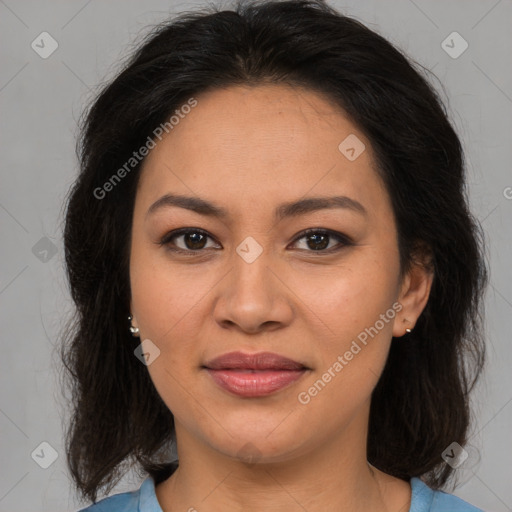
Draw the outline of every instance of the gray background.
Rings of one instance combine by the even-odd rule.
[[[73,495],[66,469],[62,435],[66,413],[59,385],[56,337],[72,309],[63,270],[62,213],[63,199],[77,172],[74,150],[77,121],[85,104],[93,97],[101,82],[112,77],[131,44],[147,31],[147,25],[162,21],[167,15],[205,5],[201,2],[94,0],[52,1],[0,0],[0,55],[1,161],[0,217],[2,232],[0,279],[0,316],[2,337],[0,419],[0,512],[76,510],[81,505]],[[395,43],[425,67],[433,70],[445,88],[434,82],[448,106],[451,117],[463,141],[467,158],[471,203],[486,232],[492,281],[486,297],[488,354],[488,367],[474,397],[475,423],[467,450],[470,458],[457,470],[461,485],[453,493],[490,512],[512,510],[511,446],[512,404],[510,333],[512,329],[511,221],[512,217],[512,143],[511,0],[436,1],[432,0],[354,1],[331,0],[331,5],[360,20]],[[455,30],[469,43],[468,49],[457,58],[450,57],[440,44]],[[57,50],[44,60],[30,46],[44,30],[58,42]],[[129,473],[114,492],[137,488],[141,480]],[[46,470],[35,461],[48,461],[52,450],[41,442],[49,443],[59,456]]]

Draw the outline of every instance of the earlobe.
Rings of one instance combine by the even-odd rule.
[[[130,325],[129,327],[130,331],[134,337],[138,337],[140,333],[139,330],[139,326],[138,328],[137,323],[133,316],[130,314],[128,317],[129,323],[130,321]]]
[[[429,265],[422,264],[418,263],[413,265],[405,277],[401,289],[400,295],[398,300],[402,306],[400,313],[396,318],[393,328],[393,337],[400,337],[412,331],[417,320],[426,306],[430,295],[434,274]]]

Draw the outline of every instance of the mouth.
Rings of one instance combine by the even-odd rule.
[[[294,360],[269,352],[262,352],[254,354],[245,354],[241,352],[231,352],[216,358],[206,363],[203,367],[220,388],[234,395],[251,398],[267,396],[287,387],[302,377],[310,368]]]

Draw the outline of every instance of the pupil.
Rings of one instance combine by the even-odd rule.
[[[315,243],[320,242],[319,238],[323,238],[323,242],[324,242],[320,247],[316,244],[313,248],[308,244],[309,247],[315,250],[323,249],[328,246],[328,235],[322,234],[314,234],[309,236],[310,240],[315,238]]]
[[[198,233],[193,233],[191,234],[186,234],[185,236],[185,240],[186,244],[189,249],[197,249],[202,248],[201,242],[201,238],[205,238],[202,234]],[[192,240],[190,245],[188,241]],[[203,244],[204,246],[204,240],[202,240]],[[189,246],[192,245],[192,247]]]

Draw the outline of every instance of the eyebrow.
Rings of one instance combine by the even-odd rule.
[[[333,196],[331,197],[314,197],[302,199],[292,202],[283,203],[276,208],[274,215],[276,220],[279,221],[285,218],[298,216],[324,209],[337,208],[341,208],[351,210],[367,217],[367,211],[361,203],[347,196]],[[165,194],[152,204],[149,208],[146,214],[146,218],[162,208],[174,206],[190,210],[202,215],[223,219],[227,219],[229,215],[228,211],[224,208],[200,198],[173,194]]]

